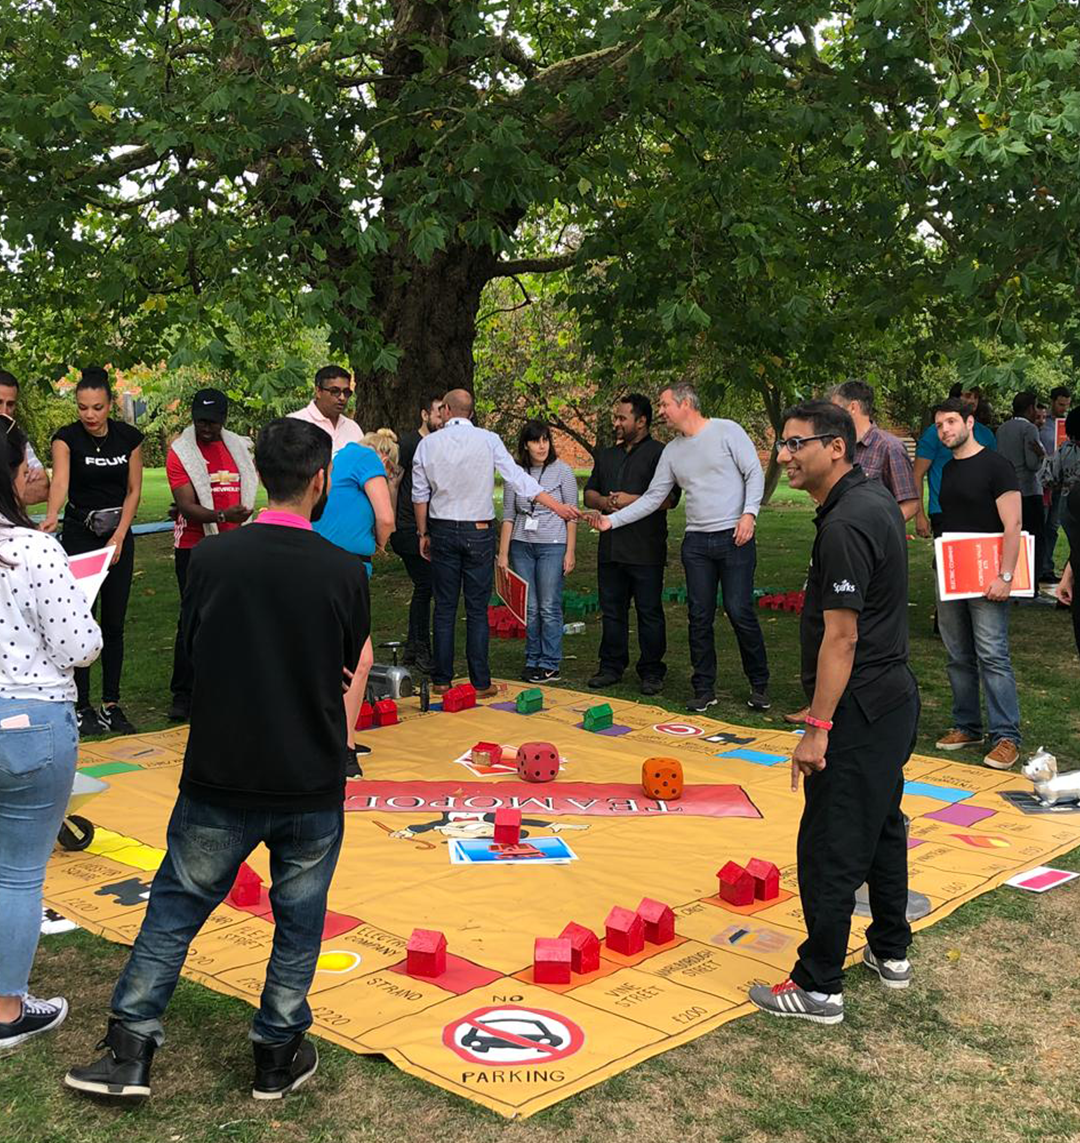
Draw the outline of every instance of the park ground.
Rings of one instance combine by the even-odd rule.
[[[1080,1036],[1075,984],[1080,968],[1080,881],[1038,897],[1005,887],[980,897],[916,938],[912,954],[917,976],[911,990],[890,993],[859,968],[849,972],[845,1023],[832,1029],[757,1015],[738,1020],[517,1124],[401,1073],[385,1061],[322,1043],[319,1076],[296,1096],[272,1106],[250,1100],[249,1007],[182,980],[168,1014],[168,1042],[155,1065],[154,1096],[138,1107],[78,1099],[60,1086],[65,1067],[92,1058],[124,949],[83,932],[43,939],[30,986],[38,995],[66,994],[72,1011],[61,1030],[0,1061],[0,1142],[5,1143],[306,1143],[494,1138],[514,1143],[545,1143],[557,1136],[582,1143],[829,1141],[969,1143],[1080,1139],[1080,1099],[1074,1079]],[[1014,608],[1011,651],[1020,689],[1026,750],[1045,744],[1071,769],[1080,743],[1080,674],[1067,613],[1030,604]],[[139,537],[127,637],[124,708],[142,731],[164,728],[177,600],[169,534]],[[782,714],[803,704],[798,681],[798,620],[791,614],[762,612],[771,665],[773,709],[763,716],[748,711],[733,637],[722,616],[717,625],[720,670],[718,719],[780,729]],[[911,659],[924,699],[918,751],[934,755],[934,739],[948,726],[950,705],[942,645],[933,635],[929,542],[911,541]],[[758,523],[758,586],[782,591],[801,588],[813,531],[811,505],[783,486]],[[410,586],[400,562],[391,556],[375,562],[376,641],[403,637]],[[660,704],[680,712],[690,691],[684,606],[669,603],[669,673]],[[580,690],[595,668],[600,621],[592,615],[584,635],[566,637],[562,685]],[[582,529],[570,589],[595,591],[596,535]],[[140,520],[162,520],[169,500],[162,472],[149,472]],[[492,641],[492,668],[496,677],[516,677],[522,664],[522,643]],[[668,584],[683,582],[677,554],[683,516],[673,512]],[[611,694],[638,697],[632,674]],[[1055,863],[1080,870],[1080,849]],[[950,756],[978,766],[978,752]]]

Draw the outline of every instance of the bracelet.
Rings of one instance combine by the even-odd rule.
[[[806,724],[814,728],[830,732],[833,728],[833,722],[830,720],[825,720],[819,719],[807,713],[804,719]]]

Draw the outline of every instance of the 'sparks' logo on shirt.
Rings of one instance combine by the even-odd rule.
[[[834,593],[856,593],[856,587],[849,580],[845,579],[838,582],[834,582],[832,586]]]

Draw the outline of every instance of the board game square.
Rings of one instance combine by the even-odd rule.
[[[953,804],[942,809],[923,815],[928,818],[967,828],[995,814],[995,810],[973,805]]]
[[[434,984],[448,992],[460,995],[478,988],[484,987],[504,977],[503,973],[489,969],[448,952],[446,959],[446,970],[436,978],[417,978],[408,973],[406,967],[407,961],[403,959],[394,965],[389,966],[388,970],[413,979],[421,979],[428,983]]]

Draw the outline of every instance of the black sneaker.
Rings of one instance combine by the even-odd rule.
[[[661,693],[663,688],[663,680],[659,678],[646,678],[641,681],[640,693],[644,695],[655,695]]]
[[[542,672],[540,668],[536,666],[526,665],[523,670],[520,677],[523,682],[534,682],[541,681],[542,676]]]
[[[687,705],[688,712],[704,712],[712,706],[717,705],[717,700],[713,694],[709,693],[695,695]]]
[[[347,748],[345,774],[346,778],[353,778],[358,779],[363,777],[363,772],[357,757],[358,753],[358,749],[354,747],[352,748]]]
[[[136,734],[137,730],[124,713],[121,707],[117,704],[107,705],[103,704],[98,711],[98,718],[105,732],[111,732],[115,734],[126,735]]]
[[[766,689],[763,687],[759,689],[754,689],[747,700],[747,706],[754,710],[765,711],[771,708],[771,702],[768,697]]]
[[[187,722],[190,718],[190,699],[186,696],[179,695],[174,696],[167,715],[168,721],[183,722]]]
[[[277,1100],[297,1089],[316,1072],[318,1064],[318,1053],[314,1044],[299,1033],[283,1045],[271,1045],[252,1043],[256,1073],[251,1095],[257,1100]]]
[[[559,669],[546,669],[538,668],[536,681],[541,682],[551,682],[560,681],[561,678]]]
[[[77,729],[80,737],[96,736],[105,733],[105,729],[102,725],[95,710],[90,706],[76,708]]]
[[[68,1004],[64,998],[58,997],[43,1000],[27,995],[23,1001],[22,1012],[17,1020],[9,1022],[0,1022],[0,1051],[14,1047],[35,1035],[53,1030],[63,1022],[68,1012]]]
[[[107,1054],[92,1064],[70,1069],[64,1078],[64,1083],[75,1090],[102,1095],[122,1097],[145,1097],[150,1095],[150,1069],[157,1042],[152,1038],[138,1035],[123,1027],[119,1020],[111,1017],[106,1036],[96,1047],[109,1049]]]
[[[621,681],[621,674],[616,674],[610,671],[600,670],[586,682],[590,689],[601,689],[616,685]]]

